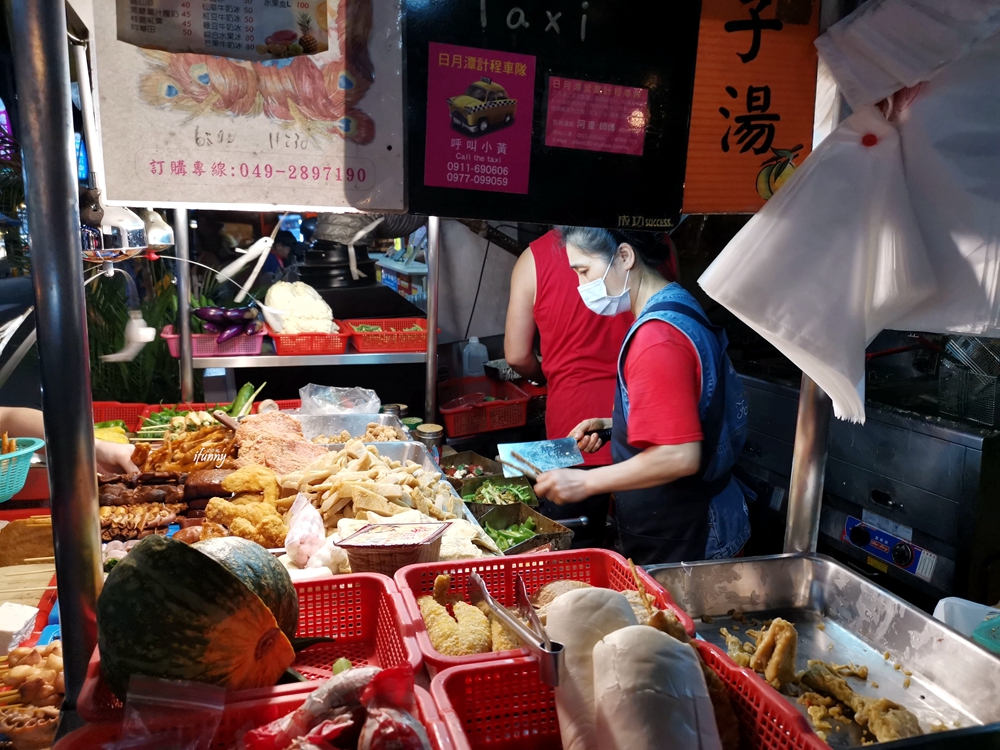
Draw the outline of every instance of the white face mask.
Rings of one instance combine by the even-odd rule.
[[[631,305],[628,285],[630,270],[627,270],[624,290],[620,295],[612,296],[608,294],[605,282],[606,277],[613,263],[613,258],[602,278],[582,285],[578,287],[581,298],[589,309],[599,315],[606,316],[614,316],[628,311]]]

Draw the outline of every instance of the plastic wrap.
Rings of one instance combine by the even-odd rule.
[[[307,415],[338,414],[344,413],[367,414],[376,414],[380,411],[381,403],[377,394],[371,390],[357,387],[347,388],[309,384],[299,390],[301,401],[300,414]]]

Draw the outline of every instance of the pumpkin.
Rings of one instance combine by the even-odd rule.
[[[252,591],[257,594],[271,611],[283,633],[290,639],[294,638],[298,623],[299,613],[298,596],[287,570],[269,551],[257,543],[238,537],[214,538],[192,544],[194,548],[217,561],[235,575]]]
[[[295,659],[294,649],[265,603],[225,566],[191,546],[153,534],[134,547],[110,572],[97,602],[98,643],[104,680],[113,693],[124,700],[132,674],[169,679],[191,680],[239,690],[273,686]]]

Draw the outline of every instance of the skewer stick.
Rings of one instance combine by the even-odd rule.
[[[537,475],[544,473],[541,469],[531,462],[516,452],[512,451],[511,453],[512,457],[516,459],[523,464],[528,467]]]
[[[3,574],[0,578],[17,577],[23,576],[40,575],[47,575],[49,571],[30,570],[32,571],[16,571]]]
[[[44,557],[26,558],[22,561],[26,564],[41,563],[54,563],[54,556]]]
[[[30,587],[19,589],[0,590],[0,596],[7,596],[39,591],[43,592],[46,591],[57,590],[57,586],[45,586],[43,587]]]
[[[19,689],[11,689],[9,690],[0,691],[0,698],[6,698],[15,695],[19,694]]]
[[[503,460],[504,459],[496,459],[499,463],[516,471],[523,474],[533,480],[537,480],[537,476],[523,467]]]

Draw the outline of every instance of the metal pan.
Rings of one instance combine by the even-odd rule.
[[[965,727],[1000,722],[1000,660],[935,619],[830,558],[818,555],[780,555],[776,556],[646,567],[649,573],[670,592],[676,603],[694,618],[699,636],[726,649],[722,626],[745,641],[747,625],[726,614],[734,609],[760,621],[780,615],[794,624],[799,634],[797,669],[804,670],[810,658],[842,664],[850,662],[870,668],[868,682],[849,677],[852,688],[861,695],[891,699],[915,713],[925,733],[934,725]],[[828,742],[834,746],[853,746],[859,742],[856,733],[828,732]],[[904,688],[905,670],[912,672],[909,688]]]

